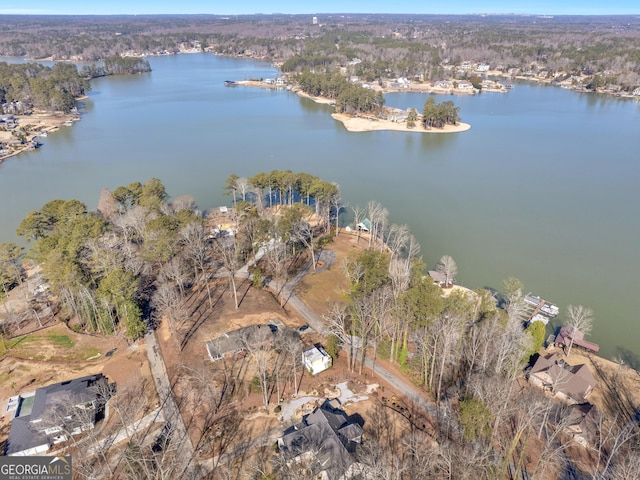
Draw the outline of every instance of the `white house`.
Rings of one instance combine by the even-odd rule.
[[[485,63],[481,63],[477,65],[476,71],[481,72],[486,72],[490,69],[490,65]]]
[[[448,89],[452,87],[452,83],[448,81],[444,80],[440,80],[435,83],[435,87],[439,88],[443,88]]]
[[[305,350],[302,354],[302,360],[304,365],[311,374],[315,375],[331,367],[332,365],[332,358],[321,346],[317,345]]]
[[[457,88],[461,90],[469,90],[473,89],[473,85],[468,81],[462,80],[457,83]]]

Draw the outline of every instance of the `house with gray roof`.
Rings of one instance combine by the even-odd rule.
[[[595,406],[587,402],[583,403],[570,405],[557,404],[553,407],[550,413],[549,420],[553,423],[562,427],[564,432],[571,436],[576,442],[585,447],[592,443],[596,437],[599,428],[598,423],[598,411]]]
[[[101,374],[87,376],[42,387],[33,392],[9,399],[10,412],[14,415],[5,448],[5,455],[22,456],[43,454],[54,445],[68,440],[71,435],[79,434],[94,427],[96,423],[104,417],[105,405],[112,387],[108,383],[107,378]]]
[[[304,416],[301,423],[288,429],[278,441],[280,453],[288,465],[299,464],[304,464],[310,472],[310,478],[320,478],[328,480],[345,478],[346,472],[354,470],[355,459],[352,455],[356,447],[362,440],[362,426],[356,422],[350,420],[346,413],[331,402],[327,400],[309,415]]]
[[[205,342],[207,352],[212,362],[224,359],[231,359],[240,358],[247,354],[247,349],[271,348],[275,342],[275,338],[278,332],[278,327],[274,325],[259,324],[261,325],[252,325],[225,333],[218,338]]]

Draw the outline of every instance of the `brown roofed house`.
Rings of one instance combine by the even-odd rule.
[[[529,381],[533,384],[552,392],[554,396],[558,396],[568,403],[582,403],[586,401],[596,385],[597,381],[585,363],[573,366],[568,364],[555,353],[553,354],[539,357],[529,373]]]

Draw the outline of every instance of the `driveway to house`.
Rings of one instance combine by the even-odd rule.
[[[382,378],[394,388],[402,395],[409,399],[430,416],[435,419],[446,417],[446,411],[442,408],[439,409],[436,404],[426,399],[422,393],[417,388],[400,378],[380,364],[376,363],[375,368],[372,359],[367,358],[365,362],[365,366],[373,371],[374,374]],[[314,312],[299,298],[295,292],[295,284],[293,287],[288,283],[282,286],[281,282],[274,279],[269,282],[268,287],[272,289],[276,294],[282,295],[288,305],[292,308],[317,332],[323,335],[329,335],[330,330],[321,318]]]
[[[152,423],[157,422],[164,422],[164,419],[162,415],[162,410],[158,408],[137,421],[119,430],[112,435],[110,435],[101,440],[99,444],[90,446],[88,450],[88,455],[94,455],[101,451],[107,451],[112,446],[130,437],[139,431],[149,428]]]
[[[181,452],[180,457],[184,463],[178,471],[184,472],[188,470],[191,463],[194,459],[194,449],[183,420],[174,398],[170,381],[157,341],[155,330],[149,327],[149,331],[145,336],[147,348],[147,354],[152,374],[156,387],[158,397],[160,402],[160,406],[164,419],[173,426],[172,442],[179,446]]]

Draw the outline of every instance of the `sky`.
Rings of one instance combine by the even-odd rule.
[[[0,14],[93,14],[97,15],[118,14],[218,14],[225,15],[262,13],[267,14],[278,13],[297,14],[348,13],[405,13],[428,14],[471,14],[475,13],[567,15],[589,15],[640,14],[640,0],[616,0],[612,1],[592,0],[481,0],[458,0],[454,2],[430,0],[248,0],[231,1],[227,0],[100,0],[96,1],[78,0],[28,0],[18,1],[2,0],[0,7]]]

